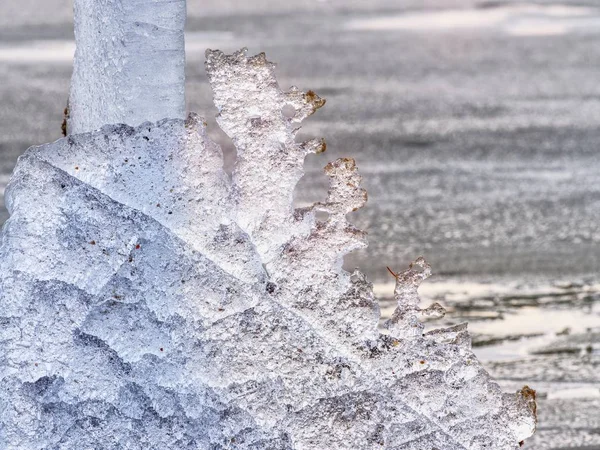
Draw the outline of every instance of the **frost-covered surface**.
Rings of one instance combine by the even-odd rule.
[[[185,78],[185,65],[184,26],[186,14],[186,0],[74,0],[76,49],[69,105],[68,131],[72,134],[96,130],[105,124],[122,123],[136,126],[146,121],[157,121],[166,117],[183,119],[185,110],[184,86]]]
[[[242,51],[228,57],[219,51],[207,53],[207,67],[221,126],[237,145],[238,163],[231,179],[223,172],[221,150],[207,138],[204,122],[195,116],[132,127],[109,125],[96,132],[69,136],[52,144],[30,149],[19,161],[6,195],[11,217],[4,228],[0,253],[0,450],[61,449],[373,449],[516,449],[535,427],[534,393],[528,389],[504,395],[472,354],[465,325],[424,333],[419,317],[441,315],[439,305],[422,312],[418,307],[417,287],[430,271],[423,259],[395,277],[398,308],[383,335],[378,330],[379,309],[370,284],[360,272],[348,273],[341,269],[343,256],[366,243],[364,234],[349,223],[345,215],[363,206],[367,198],[353,160],[343,158],[325,166],[331,187],[326,201],[298,211],[292,208],[292,195],[307,153],[325,150],[322,141],[293,142],[300,121],[324,104],[314,92],[281,91],[264,54],[249,58]],[[315,211],[327,212],[327,220],[317,221]],[[290,104],[296,115],[288,119]]]

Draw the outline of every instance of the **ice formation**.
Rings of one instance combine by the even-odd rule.
[[[223,170],[222,150],[208,138],[204,121],[195,115],[139,125],[107,125],[96,131],[70,135],[56,142],[30,149],[20,158],[5,197],[11,216],[3,229],[0,260],[0,450],[21,450],[346,449],[514,449],[535,430],[535,394],[529,389],[505,395],[472,354],[466,325],[424,333],[419,317],[417,286],[430,272],[422,258],[396,277],[398,308],[383,334],[378,328],[379,311],[370,282],[358,270],[349,274],[342,269],[343,256],[366,244],[365,234],[351,225],[345,216],[364,205],[367,198],[353,159],[340,159],[325,166],[331,184],[327,200],[307,208],[293,209],[292,199],[307,153],[324,151],[323,141],[294,142],[299,123],[325,103],[314,92],[280,91],[272,65],[263,54],[248,58],[244,50],[231,55],[208,50],[206,67],[219,112],[218,123],[237,146],[238,162],[231,178]],[[327,213],[326,220],[316,220],[316,211]],[[440,314],[438,304],[423,313]],[[295,109],[291,119],[283,110]]]
[[[184,25],[186,14],[186,0],[74,0],[75,34],[77,43],[66,124],[69,134],[81,133],[95,130],[106,124],[121,123],[136,126],[147,121],[157,121],[166,117],[183,119],[185,115],[184,81],[185,73]]]

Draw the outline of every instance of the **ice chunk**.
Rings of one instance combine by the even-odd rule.
[[[0,446],[5,450],[117,448],[170,450],[203,449],[515,449],[535,429],[535,394],[529,389],[505,395],[472,354],[465,325],[424,334],[418,316],[440,316],[440,307],[419,311],[417,286],[431,271],[422,258],[396,277],[397,308],[386,335],[378,332],[379,310],[370,281],[358,270],[350,274],[342,269],[343,255],[366,245],[365,234],[351,225],[346,216],[364,205],[367,199],[354,160],[341,158],[324,167],[331,186],[326,201],[294,211],[291,197],[307,152],[324,150],[322,141],[294,142],[298,122],[324,103],[314,92],[280,91],[266,56],[247,57],[244,51],[229,56],[217,51],[207,53],[208,74],[220,113],[219,122],[234,141],[239,157],[232,179],[223,170],[221,149],[207,137],[204,121],[192,114],[187,120],[173,119],[138,126],[108,125],[97,131],[69,136],[54,143],[31,149],[20,159],[6,195],[11,216],[3,230],[0,257]],[[316,211],[327,213],[326,220],[317,220]],[[283,110],[289,104],[296,114]]]
[[[186,13],[186,0],[74,0],[74,14],[76,49],[69,102],[66,133],[72,134],[95,130],[105,124],[120,123],[136,126],[146,121],[157,121],[164,118],[184,118],[185,110],[184,84],[185,74],[184,26]]]

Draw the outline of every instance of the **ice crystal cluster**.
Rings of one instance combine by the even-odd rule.
[[[420,311],[416,287],[430,272],[422,258],[396,277],[397,310],[383,333],[378,329],[379,311],[370,283],[358,270],[350,274],[342,269],[343,256],[366,245],[365,234],[351,225],[345,216],[364,205],[367,198],[353,159],[340,159],[324,167],[330,182],[328,198],[307,208],[293,209],[292,200],[306,154],[325,150],[323,141],[295,142],[300,122],[325,103],[314,92],[282,91],[264,54],[248,57],[244,50],[231,55],[208,50],[206,68],[219,112],[218,123],[234,142],[238,160],[232,177],[224,172],[221,149],[207,137],[205,122],[192,113],[187,120],[169,119],[137,126],[107,125],[96,131],[70,135],[56,142],[28,150],[20,159],[6,194],[11,217],[3,229],[0,256],[0,450],[13,450],[360,449],[514,449],[534,431],[536,405],[530,390],[504,394],[473,355],[465,325],[424,333],[419,316],[440,314],[439,305]],[[282,112],[294,108],[293,118]]]

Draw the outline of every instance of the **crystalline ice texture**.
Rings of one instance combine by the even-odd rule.
[[[184,26],[186,11],[185,0],[74,0],[76,49],[67,123],[68,133],[72,134],[95,130],[105,124],[120,123],[136,126],[148,120],[155,121],[165,118],[184,118],[185,110],[184,86],[185,74]]]
[[[220,112],[219,123],[235,142],[239,158],[232,178],[223,171],[221,149],[207,137],[204,122],[195,115],[132,127],[113,124],[30,150],[20,159],[6,195],[11,215],[3,231],[0,253],[0,450],[58,450],[339,449],[516,449],[535,429],[535,393],[526,388],[515,394],[503,394],[472,353],[466,325],[424,333],[417,315],[440,316],[441,307],[420,311],[416,288],[431,270],[422,259],[396,277],[398,308],[383,335],[378,329],[379,311],[370,282],[358,271],[349,274],[341,268],[343,255],[366,244],[365,234],[348,223],[346,215],[363,206],[367,198],[353,159],[339,159],[324,168],[331,184],[326,201],[294,211],[291,197],[307,153],[325,150],[323,141],[294,142],[299,122],[324,103],[314,92],[280,91],[271,65],[262,54],[248,59],[244,51],[229,56],[217,51],[207,53],[207,71]],[[327,220],[316,220],[316,211],[327,212]],[[291,107],[296,111],[293,118],[281,111]]]

